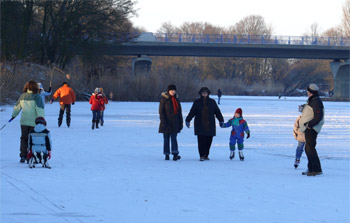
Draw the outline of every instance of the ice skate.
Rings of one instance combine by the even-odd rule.
[[[243,151],[239,151],[239,156],[241,161],[244,161],[244,158]]]
[[[229,157],[231,161],[235,156],[235,151],[230,151],[230,157]]]
[[[296,159],[294,165],[295,169],[297,169],[300,163],[300,160],[298,159]]]

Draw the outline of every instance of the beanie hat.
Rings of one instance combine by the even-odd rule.
[[[38,88],[41,89],[43,89],[43,85],[40,83],[36,83],[38,84]]]
[[[243,109],[239,108],[234,112],[240,114],[241,118],[242,116],[242,110]]]
[[[95,88],[95,92],[94,90],[95,93],[100,93],[100,89],[99,88]]]
[[[206,87],[202,87],[199,92],[200,96],[203,92],[207,92],[209,96],[210,93],[210,90]]]
[[[177,91],[176,90],[176,85],[169,85],[168,87],[168,91],[173,90]]]
[[[313,94],[318,94],[318,91],[319,89],[317,85],[312,83],[312,84],[309,85],[307,89],[307,91],[308,91]]]
[[[37,117],[35,120],[35,124],[42,124],[46,126],[46,124],[47,124],[45,119],[42,117]]]

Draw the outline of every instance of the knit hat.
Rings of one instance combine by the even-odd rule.
[[[312,83],[312,84],[309,85],[307,89],[307,91],[308,91],[313,94],[318,94],[318,91],[319,89],[317,85]]]
[[[207,92],[209,96],[210,93],[210,90],[206,87],[202,87],[199,92],[200,96],[203,92]]]
[[[239,108],[234,112],[240,114],[241,118],[242,116],[242,110],[243,109]]]
[[[168,87],[168,91],[173,90],[177,91],[176,90],[176,85],[169,85]]]
[[[35,120],[35,124],[43,124],[45,127],[46,125],[47,124],[45,119],[42,117],[37,117]]]
[[[36,83],[38,84],[38,88],[41,89],[43,89],[43,85],[40,83]]]
[[[97,93],[100,93],[100,89],[98,87],[94,89],[96,90],[93,92]]]

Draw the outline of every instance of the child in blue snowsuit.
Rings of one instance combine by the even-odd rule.
[[[229,120],[228,122],[223,124],[222,128],[226,128],[232,126],[232,128],[229,146],[230,144],[230,157],[231,161],[234,158],[235,154],[235,146],[236,142],[237,142],[239,153],[240,160],[243,161],[244,159],[243,153],[244,143],[243,145],[244,137],[244,132],[248,133],[247,134],[247,140],[250,136],[250,130],[249,130],[247,122],[243,119],[242,114],[242,110],[243,109],[239,108],[235,111],[235,113],[234,117]]]
[[[46,120],[42,117],[37,117],[35,121],[36,126],[34,128],[29,134],[28,143],[28,153],[27,157],[29,166],[31,168],[35,167],[35,163],[41,162],[42,157],[44,162],[43,162],[42,166],[46,168],[51,168],[47,160],[51,158],[51,152],[52,146],[50,133],[46,128]],[[43,158],[41,154],[41,152],[43,154]]]

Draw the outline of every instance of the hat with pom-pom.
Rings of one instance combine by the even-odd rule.
[[[43,124],[45,127],[47,123],[46,122],[46,121],[44,117],[37,117],[35,120],[35,124]]]

